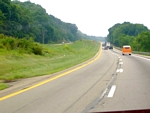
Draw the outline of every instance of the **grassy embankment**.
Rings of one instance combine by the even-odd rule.
[[[40,45],[43,49],[44,53],[43,51],[42,55],[36,55],[32,53],[29,54],[20,52],[19,53],[18,49],[8,50],[6,48],[2,47],[0,49],[0,90],[4,89],[8,87],[7,82],[9,82],[22,78],[26,78],[44,75],[51,74],[68,68],[78,64],[87,60],[91,58],[98,52],[99,48],[99,43],[93,41],[83,40],[79,40],[72,44],[56,45],[46,44],[48,45]]]

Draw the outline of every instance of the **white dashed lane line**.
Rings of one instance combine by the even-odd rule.
[[[118,69],[116,70],[117,74],[118,72],[122,73],[123,71],[123,69]]]
[[[108,98],[113,97],[114,94],[116,89],[116,85],[113,85],[111,88],[111,89],[107,97],[110,97]]]
[[[118,59],[121,61],[122,61],[122,59]]]
[[[123,62],[118,63],[121,64],[123,64]]]

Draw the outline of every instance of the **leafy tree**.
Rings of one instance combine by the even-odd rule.
[[[135,42],[136,47],[140,48],[139,49],[139,51],[141,51],[150,52],[150,31],[146,31],[141,33],[136,37]]]
[[[14,1],[8,0],[0,0],[0,33],[2,33],[8,36],[12,36],[17,38],[19,39],[31,37],[36,41],[42,43],[48,43],[52,42],[59,43],[63,41],[69,42],[78,40],[84,37],[88,38],[91,36],[87,36],[81,33],[78,33],[78,28],[75,24],[67,23],[64,22],[57,18],[52,15],[48,15],[45,9],[41,6],[37,4],[31,3],[30,1],[22,2],[18,1],[20,0],[12,0]]]
[[[108,29],[109,33],[107,37],[107,41],[109,41],[116,46],[119,46],[120,47],[125,44],[128,45],[132,45],[130,44],[134,45],[133,42],[135,43],[134,38],[139,34],[144,31],[148,31],[148,28],[141,24],[133,24],[129,22],[125,22],[121,24],[116,24],[112,27]]]

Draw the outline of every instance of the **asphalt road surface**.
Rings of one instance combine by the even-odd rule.
[[[129,56],[128,55],[122,56],[120,52],[112,50],[103,50],[100,53],[100,58],[98,55],[97,59],[87,65],[83,64],[78,67],[75,67],[75,69],[71,69],[67,72],[53,76],[50,76],[46,82],[46,80],[37,84],[22,90],[0,97],[0,113],[81,113],[107,111],[119,110],[144,109],[150,108],[150,60],[148,59],[133,55]]]
[[[92,110],[89,111],[91,112],[110,111],[118,111],[135,110],[150,109],[150,59],[135,55],[124,55],[124,56],[119,52],[109,51],[111,52],[118,57],[119,61],[119,64],[115,75],[114,80],[109,88],[106,88],[105,94],[103,100],[96,104]]]

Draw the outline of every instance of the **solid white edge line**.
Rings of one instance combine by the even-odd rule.
[[[135,55],[131,55],[138,58],[139,58],[150,61],[150,59],[140,56]]]
[[[113,85],[111,88],[111,89],[107,97],[113,97],[114,93],[116,89],[116,85]]]

